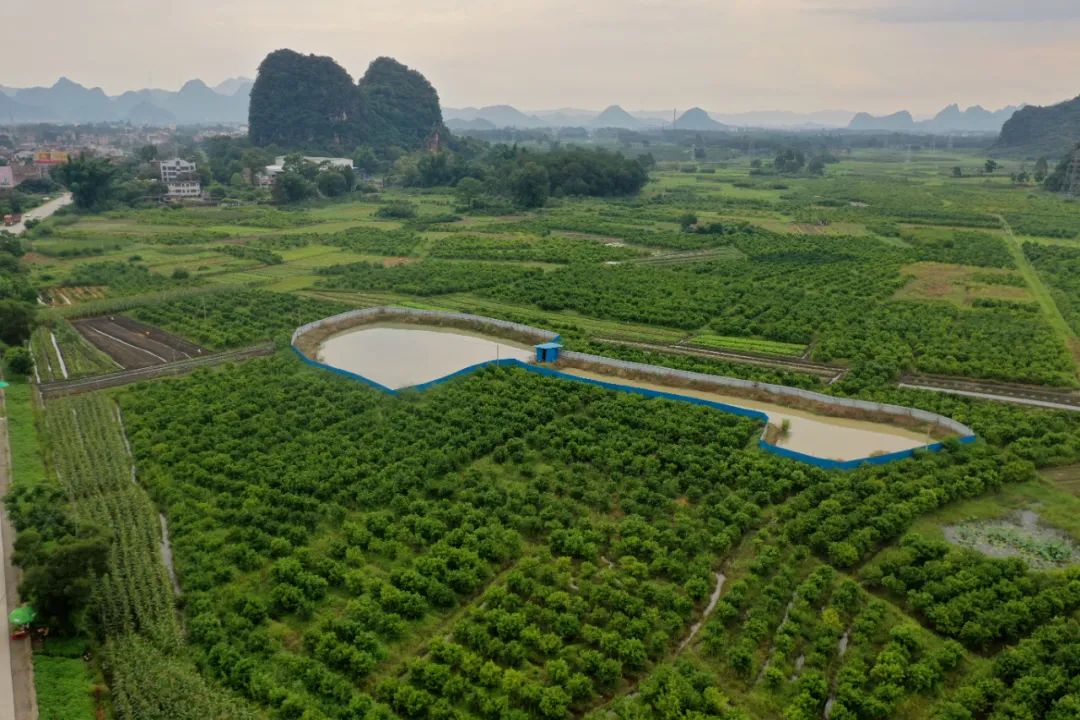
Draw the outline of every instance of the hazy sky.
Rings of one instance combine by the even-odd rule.
[[[6,34],[0,85],[52,84],[59,75],[115,93],[148,85],[173,89],[195,76],[212,85],[229,76],[253,74],[264,54],[281,47],[333,56],[356,78],[376,55],[391,55],[425,73],[448,106],[508,103],[530,109],[570,106],[599,108],[616,102],[631,110],[699,105],[712,111],[845,109],[887,112],[907,108],[918,114],[929,114],[952,102],[996,107],[1021,102],[1048,104],[1080,94],[1080,0],[90,0],[0,0],[0,26],[19,29]]]

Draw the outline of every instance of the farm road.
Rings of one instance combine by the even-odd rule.
[[[21,221],[9,227],[0,227],[0,231],[6,231],[16,235],[21,235],[26,231],[26,227],[25,223],[30,220],[42,220],[50,216],[62,207],[71,204],[72,200],[71,193],[65,193],[43,204],[25,213]]]
[[[5,505],[0,507],[0,585],[4,601],[0,603],[0,720],[36,720],[38,715],[33,680],[32,657],[30,639],[11,641],[8,613],[20,605],[17,593],[19,574],[11,561],[13,550],[14,534]],[[0,420],[0,496],[5,496],[9,489],[11,477],[11,460],[5,392],[0,389],[0,410],[3,416]]]

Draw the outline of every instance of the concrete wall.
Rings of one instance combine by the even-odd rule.
[[[426,321],[436,324],[454,322],[475,326],[479,329],[488,328],[507,331],[535,340],[536,344],[559,340],[558,334],[518,323],[463,313],[422,310],[390,306],[379,306],[344,312],[333,316],[308,323],[296,329],[292,336],[292,344],[295,345],[299,337],[315,329],[347,323],[363,324],[398,318],[421,322]]]

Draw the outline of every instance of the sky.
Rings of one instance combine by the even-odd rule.
[[[347,0],[49,0],[1,0],[0,26],[24,30],[6,33],[0,86],[50,85],[61,75],[112,94],[148,86],[176,89],[195,76],[212,85],[230,76],[253,76],[262,57],[281,47],[333,57],[357,78],[375,56],[390,55],[426,74],[447,107],[511,104],[529,110],[571,107],[598,109],[617,103],[629,110],[702,107],[714,112],[841,109],[885,113],[904,109],[926,116],[953,102],[995,109],[1012,103],[1051,104],[1080,94],[1080,0]]]

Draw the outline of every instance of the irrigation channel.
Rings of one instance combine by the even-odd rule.
[[[969,428],[946,417],[917,409],[830,396],[799,389],[556,350],[553,358],[534,347],[557,345],[557,334],[519,324],[468,314],[386,307],[350,311],[305,325],[293,332],[292,347],[305,362],[363,382],[391,395],[405,389],[423,390],[488,365],[517,366],[531,372],[648,397],[687,402],[759,420],[766,424],[758,445],[769,452],[829,469],[851,469],[867,463],[880,464],[909,457],[918,450],[938,450],[946,437],[972,442],[975,434]]]

